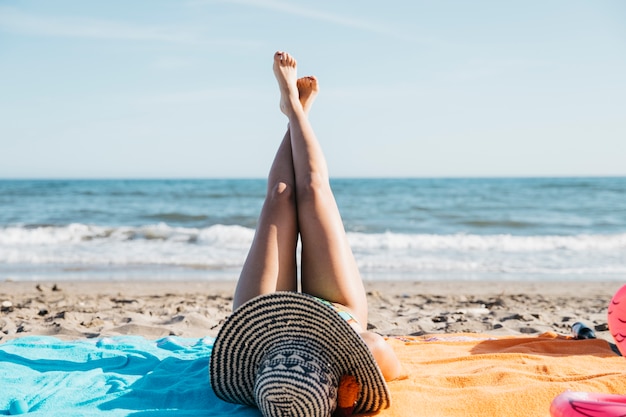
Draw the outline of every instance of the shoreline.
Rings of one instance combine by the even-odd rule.
[[[155,339],[171,335],[191,338],[214,337],[230,313],[235,281],[142,281],[19,281],[5,281],[0,287],[0,342],[29,335],[49,335],[68,340],[123,335],[134,335]],[[496,335],[537,335],[549,331],[567,335],[573,323],[580,321],[594,329],[597,337],[613,342],[607,327],[607,307],[612,296],[624,282],[581,281],[556,282],[472,281],[364,281],[369,307],[369,330],[387,336],[415,336],[446,333],[476,333]]]

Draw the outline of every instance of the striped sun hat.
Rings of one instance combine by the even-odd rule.
[[[302,416],[330,416],[336,407],[338,383],[342,375],[353,375],[361,387],[353,413],[375,412],[390,405],[390,395],[383,376],[370,351],[361,338],[334,310],[306,294],[291,292],[276,292],[254,298],[238,308],[225,322],[215,341],[210,362],[211,386],[218,397],[229,402],[257,406],[265,416],[295,415]]]

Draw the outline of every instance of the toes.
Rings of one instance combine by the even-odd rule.
[[[295,67],[296,65],[296,60],[289,54],[285,52],[279,51],[277,51],[274,56],[274,58],[275,62],[282,66],[288,66]]]
[[[287,58],[290,56],[286,53],[281,51],[277,51],[274,56],[274,61],[277,66],[285,66],[287,63]]]
[[[311,90],[316,90],[318,86],[318,81],[316,77],[314,76],[308,76],[298,79],[298,86],[304,89]]]
[[[304,76],[306,77],[302,77],[297,80],[298,84],[304,86],[308,86],[312,85],[315,80],[315,77],[311,76]]]

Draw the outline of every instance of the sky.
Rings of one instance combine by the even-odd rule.
[[[201,0],[54,0],[0,0],[0,178],[264,178],[288,123],[278,108],[279,96],[272,70],[272,55],[277,50],[289,51],[298,61],[298,75],[317,75],[322,88],[309,117],[324,150],[332,177],[495,177],[528,176],[626,176],[626,2],[620,0],[438,1],[408,0],[373,1]]]

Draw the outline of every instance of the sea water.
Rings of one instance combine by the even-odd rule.
[[[364,278],[374,280],[626,280],[626,177],[606,178],[402,179],[334,179],[332,184],[352,249]],[[0,280],[89,279],[123,280],[132,279],[180,280],[185,279],[236,279],[251,243],[266,189],[265,180],[255,179],[209,180],[0,180]]]

